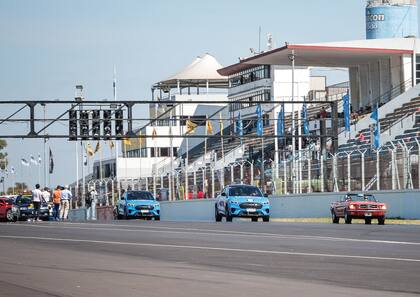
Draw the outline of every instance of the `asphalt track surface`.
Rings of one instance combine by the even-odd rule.
[[[204,296],[364,296],[420,296],[420,226],[382,226],[282,223],[260,223],[236,222],[227,224],[133,221],[122,221],[109,224],[40,223],[0,224],[0,296],[118,296],[171,296],[175,297]]]

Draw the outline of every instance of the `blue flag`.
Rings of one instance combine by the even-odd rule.
[[[304,102],[301,114],[303,123],[303,133],[304,135],[308,135],[309,133],[309,124],[308,119],[307,106]]]
[[[257,121],[257,136],[263,136],[263,126],[262,111],[260,103],[259,105],[258,103],[256,111],[258,120]]]
[[[375,121],[374,140],[374,145],[377,150],[380,146],[380,126],[379,119],[378,104],[375,109],[371,115],[370,118],[374,120]]]
[[[345,131],[350,131],[350,99],[349,94],[345,94],[347,95],[343,96],[343,109],[344,115]]]
[[[278,114],[277,131],[277,137],[283,137],[285,133],[285,117],[284,104],[283,104],[279,113]]]
[[[243,123],[241,118],[241,114],[240,111],[237,118],[236,127],[236,132],[238,136],[243,136]]]

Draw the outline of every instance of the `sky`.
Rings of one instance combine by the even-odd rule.
[[[303,43],[365,39],[365,0],[313,0],[307,1],[263,0],[258,1],[240,0],[141,0],[0,0],[0,100],[73,99],[75,85],[82,84],[85,89],[84,96],[89,99],[112,99],[113,66],[117,68],[118,98],[144,100],[151,98],[150,88],[152,84],[173,74],[187,65],[198,55],[210,53],[226,66],[237,62],[239,57],[250,56],[249,48],[258,48],[258,32],[261,25],[263,38],[262,47],[266,45],[265,36],[271,32],[276,48],[286,43]],[[9,140],[8,150],[10,163],[16,168],[15,181],[24,180],[31,185],[38,182],[37,168],[20,168],[20,158],[43,153],[43,140]],[[51,140],[48,144],[54,153],[56,168],[49,185],[68,184],[74,181],[76,172],[74,144],[63,140]],[[338,77],[328,77],[331,83],[338,82]],[[6,185],[10,185],[14,181],[10,176]],[[104,149],[104,156],[110,153]],[[16,128],[10,124],[11,131]]]

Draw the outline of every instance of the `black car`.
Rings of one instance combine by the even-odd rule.
[[[14,215],[17,221],[22,220],[32,219],[34,215],[34,208],[33,201],[31,196],[19,196],[15,198],[14,203]],[[43,220],[49,220],[49,209],[48,205],[49,204],[44,201],[42,201],[39,213],[39,218]]]

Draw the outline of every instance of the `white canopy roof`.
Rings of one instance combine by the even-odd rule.
[[[227,77],[221,75],[216,71],[224,67],[216,60],[215,57],[207,53],[204,56],[198,57],[190,64],[180,71],[174,75],[156,84],[160,86],[176,87],[180,82],[181,88],[187,84],[191,84],[193,86],[202,85],[206,85],[207,81],[209,83],[210,87],[221,86],[227,87]]]

